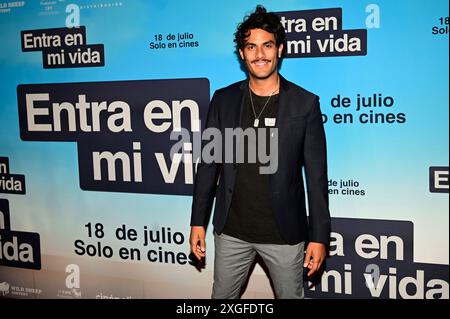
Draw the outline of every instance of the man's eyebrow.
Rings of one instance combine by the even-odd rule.
[[[263,45],[270,44],[274,44],[276,43],[272,40],[270,40],[265,42],[264,41]],[[244,46],[252,45],[256,45],[256,43],[248,42],[244,44],[246,45]]]

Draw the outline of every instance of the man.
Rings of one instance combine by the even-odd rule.
[[[303,298],[303,267],[307,268],[309,277],[317,272],[325,259],[330,230],[330,218],[328,208],[327,170],[325,137],[321,113],[317,96],[286,80],[278,72],[278,65],[282,55],[286,36],[278,16],[273,13],[268,13],[264,7],[258,6],[255,11],[240,24],[235,34],[235,40],[240,57],[245,64],[248,72],[248,79],[216,91],[211,101],[206,127],[219,129],[223,134],[226,128],[276,128],[278,133],[278,167],[273,174],[260,174],[261,162],[253,163],[202,163],[198,165],[193,198],[190,243],[193,254],[200,260],[206,256],[205,232],[214,199],[216,197],[213,221],[215,242],[214,280],[212,298],[238,298],[256,254],[260,255],[268,268],[277,298]],[[302,166],[305,170],[309,209],[309,219],[307,221]],[[244,139],[244,146],[247,150],[252,142]],[[274,136],[271,132],[267,137],[268,142]],[[305,254],[304,245],[309,240]]]

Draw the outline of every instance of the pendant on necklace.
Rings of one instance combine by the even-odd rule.
[[[259,119],[255,119],[254,122],[254,127],[258,127],[259,123]]]

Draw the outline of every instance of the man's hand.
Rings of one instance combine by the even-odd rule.
[[[190,244],[192,253],[195,255],[198,260],[206,256],[206,248],[205,237],[206,233],[205,231],[205,227],[201,226],[192,226],[191,228],[190,239]]]
[[[324,244],[315,242],[310,242],[307,247],[303,266],[308,268],[309,272],[307,274],[308,278],[310,276],[319,270],[322,264],[326,257],[326,247]]]

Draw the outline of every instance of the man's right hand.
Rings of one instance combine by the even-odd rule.
[[[191,250],[198,260],[206,256],[206,249],[205,238],[206,234],[205,227],[201,226],[191,226],[190,241]]]

